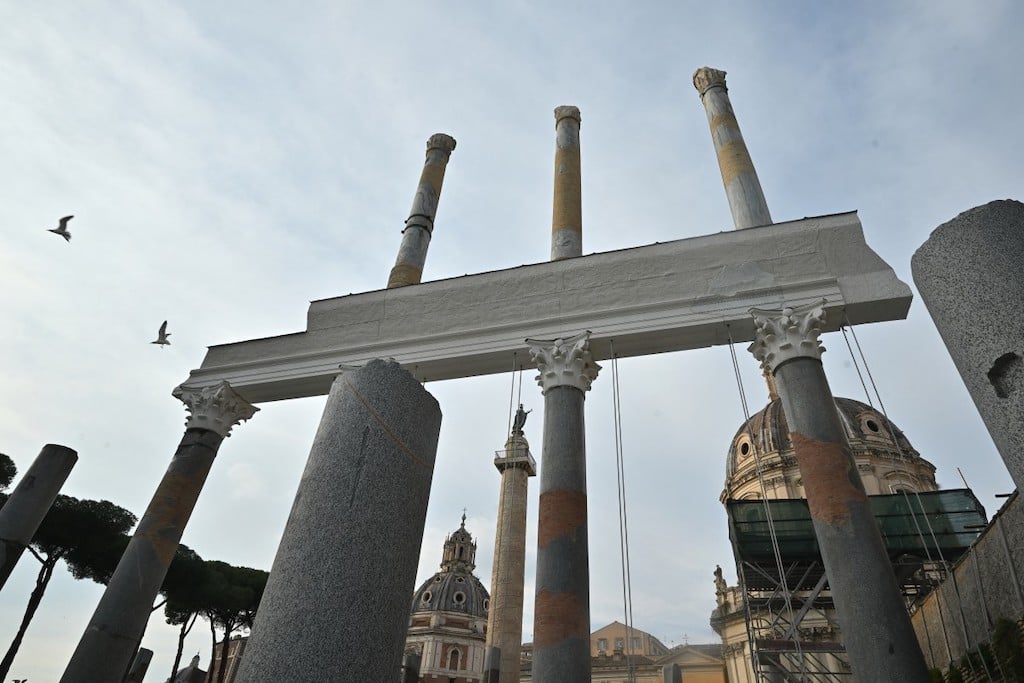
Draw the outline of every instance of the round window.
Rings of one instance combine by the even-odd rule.
[[[465,603],[465,594],[460,591],[454,594],[453,599],[456,604],[461,605]]]
[[[742,456],[747,456],[750,451],[750,444],[745,441],[741,443],[739,449]]]
[[[489,599],[484,598],[483,603],[483,608],[486,612],[489,608]]]
[[[871,431],[877,433],[881,430],[879,426],[878,423],[871,419],[867,419],[865,423],[866,427]]]
[[[433,594],[429,591],[425,591],[427,592],[424,592],[421,599],[423,603],[429,603]]]
[[[466,580],[462,577],[457,577],[456,580],[457,583],[464,583],[465,581]]]

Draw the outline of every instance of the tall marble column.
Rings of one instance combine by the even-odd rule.
[[[535,683],[563,683],[567,681],[589,681],[591,676],[588,541],[584,415],[584,397],[600,369],[589,353],[589,331],[570,337],[547,341],[528,339],[531,355],[539,371],[537,379],[545,399],[545,415],[539,503],[532,678]]]
[[[1024,202],[1003,199],[976,207],[937,227],[912,257],[913,277],[923,300],[1018,490],[1024,491],[1024,359],[1024,277],[1020,264],[1024,263]]]
[[[439,404],[410,373],[393,361],[373,360],[363,367],[342,372],[334,380],[270,574],[237,680],[253,683],[288,681],[295,683],[320,683],[324,681],[393,681],[399,678],[441,421]]]
[[[520,665],[524,595],[526,530],[528,479],[536,474],[536,466],[518,418],[516,424],[504,447],[504,451],[494,459],[495,466],[501,474],[501,478],[488,616],[487,636],[488,656],[493,658],[494,649],[500,650],[500,663],[491,662],[493,668],[500,672],[490,683],[518,682]],[[525,423],[526,414],[520,406],[518,414]]]
[[[814,528],[854,677],[859,681],[897,681],[914,683],[930,681],[928,671],[854,460],[820,360],[823,349],[818,340],[825,317],[822,303],[778,310],[752,309],[757,335],[749,350],[772,371],[785,413]]]
[[[78,459],[77,452],[62,445],[46,444],[0,509],[0,588],[3,587],[33,536],[42,522]]]
[[[579,109],[574,106],[559,106],[554,110],[556,134],[551,255],[551,261],[582,256],[582,221],[580,131],[581,118]]]
[[[763,192],[750,156],[744,141],[727,92],[725,72],[707,67],[702,67],[693,74],[693,82],[705,107],[725,189],[736,229],[770,225],[772,221]]]
[[[96,681],[121,681],[135,655],[139,639],[151,614],[152,606],[222,441],[229,435],[233,426],[253,416],[259,409],[247,402],[224,381],[218,385],[196,389],[180,386],[172,393],[183,402],[189,412],[184,435],[170,464],[108,584],[92,617],[61,679],[61,683],[90,683]]]
[[[439,133],[431,136],[427,142],[426,157],[419,183],[405,227],[397,259],[390,273],[387,288],[393,288],[420,283],[433,227],[447,163],[456,146],[456,140],[445,134]]]

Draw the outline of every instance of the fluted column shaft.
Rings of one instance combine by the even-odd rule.
[[[501,474],[501,484],[491,581],[490,604],[488,615],[487,637],[488,655],[493,657],[491,647],[500,649],[500,663],[490,663],[499,673],[500,677],[486,683],[517,681],[519,676],[524,598],[526,527],[528,490],[528,479],[536,474],[525,437],[513,435],[506,442],[504,456],[495,458],[495,465]]]
[[[226,381],[218,385],[196,390],[180,387],[173,394],[185,403],[190,413],[183,438],[165,474],[119,562],[81,639],[61,679],[61,683],[90,683],[98,681],[120,681],[125,675],[135,655],[139,639],[150,616],[153,604],[209,472],[220,445],[235,424],[250,417],[258,410],[235,393]]]
[[[591,676],[589,589],[589,569],[585,445],[584,396],[600,368],[591,358],[588,347],[589,331],[574,337],[549,341],[527,340],[539,371],[538,382],[543,389],[545,414],[539,504],[532,676],[534,683],[563,683],[567,681],[589,681]]]
[[[694,73],[693,82],[705,107],[725,189],[736,229],[770,225],[772,221],[762,189],[750,156],[740,131],[727,91],[724,71],[703,67]]]
[[[772,311],[753,309],[757,334],[750,351],[773,371],[785,414],[810,513],[853,673],[857,681],[897,681],[914,683],[930,681],[928,671],[846,437],[819,357],[823,349],[817,341],[825,318],[822,304]]]
[[[580,133],[581,116],[578,108],[574,106],[559,106],[554,111],[556,123],[556,150],[555,157],[551,257],[553,261],[582,255],[582,219]]]
[[[3,587],[33,536],[42,522],[79,457],[74,450],[60,445],[46,444],[0,509],[0,588]]]
[[[391,288],[420,283],[431,236],[446,168],[451,152],[456,148],[456,141],[448,135],[439,133],[428,138],[424,165],[403,235],[397,259],[390,273],[387,287]]]

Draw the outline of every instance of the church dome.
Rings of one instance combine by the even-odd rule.
[[[923,491],[936,489],[933,465],[922,458],[899,428],[873,407],[856,400],[836,396],[835,401],[840,420],[869,495],[886,494],[901,490]],[[733,439],[727,455],[725,488],[721,499],[759,497],[752,489],[760,487],[756,465],[752,456],[756,453],[761,459],[761,477],[770,480],[775,486],[775,495],[769,492],[768,497],[804,497],[781,399],[775,398],[740,427]]]
[[[474,573],[476,544],[471,535],[465,528],[465,516],[463,516],[462,525],[446,538],[440,571],[425,581],[414,593],[412,604],[412,614],[435,612],[459,613],[471,617],[486,619],[489,606],[489,593]]]

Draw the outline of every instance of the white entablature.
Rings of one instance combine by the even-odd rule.
[[[591,330],[590,349],[594,361],[610,358],[609,340],[620,358],[718,345],[754,339],[752,308],[771,309],[825,300],[826,321],[821,331],[835,331],[847,319],[854,324],[906,318],[912,291],[866,243],[857,214],[850,212],[716,234],[384,290],[311,302],[304,332],[210,347],[201,366],[183,383],[193,388],[226,381],[251,403],[326,394],[341,365],[361,365],[375,358],[393,358],[422,381],[441,380],[509,371],[514,351],[524,367],[532,367],[525,339],[553,339]]]

